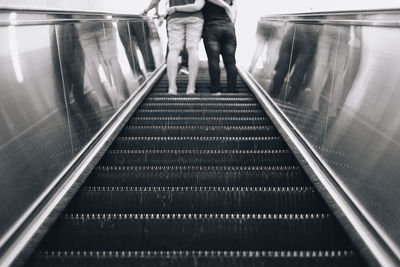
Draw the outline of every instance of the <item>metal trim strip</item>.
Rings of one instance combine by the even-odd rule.
[[[32,13],[45,14],[68,15],[74,15],[97,16],[110,16],[108,15],[117,16],[124,16],[131,17],[143,18],[147,17],[143,15],[124,13],[114,13],[110,12],[94,11],[85,11],[69,9],[46,8],[37,8],[17,7],[0,7],[0,12],[9,12]]]
[[[400,12],[400,8],[384,8],[380,9],[365,9],[343,10],[321,11],[309,12],[295,13],[277,14],[265,16],[265,17],[280,16],[296,16],[300,17],[311,16],[343,16],[359,14],[364,14],[366,15],[388,13],[386,14],[396,13]]]
[[[351,25],[358,26],[363,26],[384,27],[399,27],[400,25],[400,21],[394,21],[372,20],[350,20],[336,19],[338,20],[332,19],[311,19],[289,18],[282,18],[268,17],[264,17],[260,19],[263,21],[271,21],[288,22],[304,24],[317,24],[321,25],[325,24],[332,25],[347,26]]]

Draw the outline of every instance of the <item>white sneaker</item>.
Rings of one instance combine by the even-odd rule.
[[[189,73],[187,67],[181,67],[179,71],[179,73],[186,75],[190,74]]]
[[[195,91],[193,90],[187,90],[186,94],[189,95],[194,95],[195,93]]]

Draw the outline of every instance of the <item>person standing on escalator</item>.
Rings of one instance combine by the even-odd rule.
[[[199,65],[198,52],[203,26],[203,16],[201,10],[206,0],[169,0],[169,7],[167,11],[168,16],[167,18],[168,46],[169,50],[167,60],[167,74],[169,83],[168,94],[177,94],[177,89],[176,80],[178,69],[178,57],[185,44],[188,52],[189,64],[189,80],[186,93],[189,94],[194,94],[196,89],[195,86]],[[159,4],[160,0],[152,0],[149,5],[145,10],[149,10]]]
[[[237,42],[234,24],[236,20],[237,10],[237,5],[236,0],[207,0],[202,10],[204,18],[203,39],[204,44],[208,59],[210,82],[210,89],[211,93],[221,93],[222,89],[220,83],[220,73],[219,60],[221,54],[227,74],[227,92],[235,92],[236,88],[236,82],[237,74],[235,54],[236,52]]]

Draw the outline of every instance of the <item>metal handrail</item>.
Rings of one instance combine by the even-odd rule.
[[[131,19],[125,18],[122,19],[113,17],[113,18],[106,19],[108,18],[96,19],[60,19],[38,20],[24,20],[8,21],[4,21],[0,20],[0,27],[3,26],[3,27],[12,26],[28,26],[49,25],[56,25],[72,23],[93,22],[110,22],[127,21],[132,22],[137,21],[141,21],[148,20],[145,18],[135,18]]]
[[[318,24],[320,25],[325,24],[343,26],[363,26],[386,27],[400,27],[400,9],[377,9],[375,10],[362,10],[340,11],[316,12],[270,15],[264,16],[260,18],[260,21],[274,21],[307,24]],[[372,17],[376,15],[383,15],[387,17],[386,19],[376,19]],[[398,15],[399,18],[392,19],[392,15]],[[352,17],[357,16],[357,19]]]
[[[0,14],[5,13],[13,13],[26,15],[30,15],[29,18],[23,17],[15,19],[0,19],[0,26],[25,26],[44,25],[48,25],[72,23],[89,22],[93,21],[100,22],[131,21],[139,21],[155,19],[157,17],[146,16],[135,14],[113,13],[106,12],[88,11],[67,10],[47,9],[5,8],[0,8]],[[30,17],[33,15],[38,15],[37,19]],[[48,18],[44,18],[43,15],[48,15]]]
[[[271,14],[263,16],[264,17],[294,17],[292,16],[299,17],[311,17],[332,16],[339,16],[360,15],[385,14],[387,14],[400,13],[400,7],[398,8],[394,8],[376,9],[354,10],[347,10],[325,11],[307,12],[295,13],[275,14]]]
[[[263,17],[260,21],[272,21],[287,22],[305,24],[317,24],[322,25],[324,24],[342,26],[363,26],[386,27],[400,27],[400,21],[394,21],[372,20],[355,20],[357,19],[352,20],[318,19],[310,19],[288,18],[283,18],[267,17]]]
[[[107,12],[99,11],[83,11],[77,10],[59,9],[53,8],[55,9],[47,8],[49,9],[43,8],[39,9],[33,8],[12,7],[0,7],[0,13],[3,12],[12,12],[41,14],[56,15],[73,15],[96,16],[108,16],[129,17],[134,18],[132,17],[141,18],[145,18],[146,16],[138,14],[124,13]]]

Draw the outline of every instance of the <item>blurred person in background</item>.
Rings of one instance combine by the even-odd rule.
[[[279,51],[281,43],[286,31],[286,22],[267,21],[259,20],[257,24],[256,35],[256,45],[255,50],[250,63],[249,72],[265,80],[271,80],[274,74],[274,67],[278,59]],[[261,65],[261,68],[257,68],[257,65]]]
[[[118,38],[117,29],[112,23],[81,23],[76,25],[78,31],[80,44],[83,50],[86,62],[86,74],[87,74],[91,84],[95,90],[101,91],[106,103],[111,107],[117,107],[122,100],[128,98],[130,94],[118,60],[117,39]]]
[[[102,124],[101,118],[99,116],[99,106],[93,94],[93,90],[87,90],[84,85],[85,59],[81,45],[79,41],[79,36],[75,24],[63,24],[53,28],[51,35],[51,51],[55,77],[57,102],[56,105],[63,116],[71,121],[70,126],[74,133],[78,133],[75,137],[81,141],[85,141],[87,136],[95,133]]]
[[[314,56],[315,57],[319,36],[320,25],[292,24],[288,24],[286,34],[282,41],[279,52],[279,57],[275,66],[275,71],[270,92],[270,95],[275,98],[279,98],[282,92],[285,92],[287,102],[295,103],[304,84],[308,84],[309,77],[306,75],[313,64]],[[283,86],[286,80],[287,84],[285,89]]]

